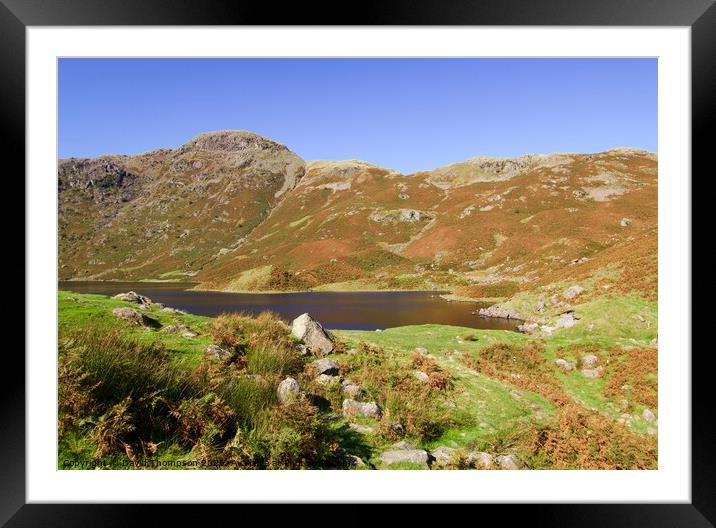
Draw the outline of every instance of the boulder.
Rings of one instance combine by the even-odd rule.
[[[218,360],[224,359],[230,356],[230,352],[229,352],[214,344],[210,344],[205,348],[205,353],[214,359],[220,359]]]
[[[428,354],[428,350],[426,348],[422,347],[417,347],[416,349],[415,347],[415,352],[420,355],[426,355]]]
[[[584,288],[578,285],[573,285],[565,290],[563,293],[563,297],[566,299],[572,299],[584,292]]]
[[[401,437],[405,435],[406,433],[404,426],[400,423],[395,422],[397,423],[391,423],[389,427],[392,432]]]
[[[138,294],[133,291],[128,291],[130,292],[116,294],[111,298],[115,299],[147,306],[152,304],[152,300],[145,296]]]
[[[574,369],[574,365],[570,362],[562,358],[558,358],[555,362],[555,363],[558,367],[564,371],[571,371]]]
[[[327,358],[322,358],[311,363],[310,367],[314,372],[317,376],[324,375],[333,376],[337,376],[339,372],[339,368],[337,364],[334,360]]]
[[[355,455],[349,454],[347,455],[346,456],[346,460],[347,464],[351,467],[358,468],[362,468],[367,467],[367,466],[363,460],[359,457]]]
[[[523,333],[531,333],[536,331],[540,328],[538,323],[523,323],[517,327],[518,331],[522,332]]]
[[[343,414],[346,417],[360,416],[379,419],[382,413],[376,402],[370,402],[364,403],[349,399],[344,399],[342,406]]]
[[[620,225],[622,227],[627,227],[632,224],[632,220],[628,218],[622,218]]]
[[[360,400],[364,393],[363,389],[358,385],[352,382],[346,380],[341,383],[344,395],[350,399],[356,400]]]
[[[604,366],[600,366],[592,369],[582,369],[582,373],[585,377],[590,378],[598,378],[602,376],[604,372]]]
[[[571,328],[576,324],[576,320],[572,312],[568,312],[561,315],[557,320],[555,324],[556,328]]]
[[[301,393],[301,388],[297,380],[291,377],[286,377],[279,385],[277,391],[278,398],[280,403],[285,403],[297,397]]]
[[[516,455],[512,454],[508,454],[506,455],[501,455],[496,457],[497,464],[500,469],[509,470],[517,470],[523,468],[523,463]]]
[[[656,420],[656,416],[654,414],[650,409],[646,408],[645,408],[642,413],[642,417],[645,421],[649,422],[653,422]]]
[[[334,348],[333,341],[327,332],[323,329],[322,325],[313,319],[307,312],[294,319],[292,323],[292,335],[301,340],[314,355],[325,355],[331,353]]]
[[[466,461],[469,466],[473,466],[479,469],[491,469],[494,464],[494,457],[488,453],[484,452],[470,452],[466,457]]]
[[[316,377],[315,381],[320,385],[325,386],[329,386],[338,384],[339,378],[333,375],[321,374]]]
[[[122,307],[120,308],[115,308],[112,312],[115,317],[128,321],[134,324],[140,325],[144,325],[144,318],[142,314],[131,308]]]

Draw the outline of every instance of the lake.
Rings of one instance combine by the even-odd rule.
[[[306,311],[328,329],[374,330],[400,326],[433,323],[485,329],[515,330],[520,321],[491,318],[482,318],[474,314],[479,308],[489,306],[485,303],[448,302],[440,297],[438,292],[314,292],[265,294],[235,293],[191,290],[192,283],[108,282],[59,281],[59,289],[81,293],[90,293],[110,296],[131,290],[148,297],[154,301],[198,315],[215,316],[224,312],[243,312],[255,314],[268,310],[275,312],[288,322]]]

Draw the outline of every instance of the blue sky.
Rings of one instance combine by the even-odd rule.
[[[657,59],[59,59],[59,157],[90,157],[108,153],[136,154],[160,147],[175,148],[201,132],[225,129],[251,130],[285,144],[304,159],[361,159],[408,173],[460,161],[477,155],[504,156],[561,151],[594,152],[617,146],[631,146],[657,151]]]

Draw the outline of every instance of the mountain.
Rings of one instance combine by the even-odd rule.
[[[108,156],[92,160],[61,160],[59,167],[60,234],[60,277],[76,279],[178,279],[190,277],[201,288],[231,290],[356,289],[449,289],[457,296],[473,298],[502,297],[543,284],[592,277],[612,277],[604,286],[626,292],[636,290],[650,298],[656,298],[657,214],[657,155],[637,149],[620,148],[594,154],[562,153],[504,158],[477,157],[441,168],[407,175],[360,160],[305,162],[282,145],[243,131],[203,134],[176,150],[160,150],[137,156]]]

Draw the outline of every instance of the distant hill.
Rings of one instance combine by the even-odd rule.
[[[160,150],[141,155],[62,160],[59,164],[60,279],[193,280],[205,288],[237,291],[323,289],[447,289],[468,298],[503,298],[540,284],[598,276],[611,276],[608,288],[625,292],[635,290],[652,299],[656,297],[657,219],[657,155],[636,149],[622,148],[591,154],[565,153],[523,156],[512,159],[479,157],[430,171],[406,175],[362,161],[304,161],[282,145],[248,132],[204,133],[176,150]]]

